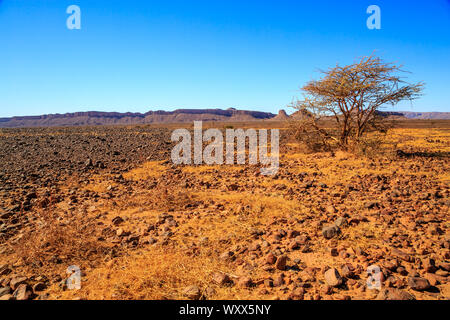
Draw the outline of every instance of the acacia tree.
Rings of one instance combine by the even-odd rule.
[[[292,107],[298,110],[297,114],[297,120],[294,125],[300,139],[305,140],[312,140],[325,146],[329,146],[333,142],[346,150],[351,141],[358,142],[364,134],[371,130],[380,130],[380,116],[379,110],[386,105],[394,105],[403,100],[413,100],[421,96],[424,84],[421,82],[414,84],[407,83],[399,74],[403,73],[400,66],[391,63],[387,63],[375,56],[362,58],[354,64],[346,66],[338,66],[320,72],[324,75],[323,79],[310,81],[302,88],[304,99],[293,102]],[[323,124],[323,119],[334,122],[333,129],[327,128]]]

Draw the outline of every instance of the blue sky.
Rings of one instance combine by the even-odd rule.
[[[276,112],[290,103],[304,83],[319,76],[317,70],[340,64],[352,63],[356,57],[368,55],[374,52],[386,60],[403,64],[412,74],[408,77],[412,81],[425,81],[427,85],[424,97],[413,104],[403,103],[394,110],[425,111],[450,111],[450,0],[410,1],[347,0],[341,1],[278,1],[215,0],[202,1],[76,0],[0,0],[0,117],[96,110],[100,111],[143,112],[150,110],[185,108],[237,108]],[[366,27],[367,7],[376,3],[381,9],[382,30],[370,30]],[[81,30],[69,30],[66,26],[66,8],[73,3],[81,8]]]

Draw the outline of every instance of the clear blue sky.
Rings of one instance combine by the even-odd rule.
[[[411,72],[410,81],[424,80],[427,84],[425,96],[414,104],[404,103],[394,110],[431,111],[450,111],[450,0],[410,1],[349,0],[339,1],[289,1],[209,0],[205,1],[71,0],[0,0],[0,116],[29,115],[95,110],[145,112],[149,110],[185,108],[226,108],[230,107],[275,112],[289,104],[292,98],[299,95],[298,89],[308,80],[318,77],[317,69],[354,62],[354,58],[375,52],[386,60],[401,63]],[[66,8],[73,3],[81,7],[82,30],[67,30],[66,25]],[[366,9],[372,3],[381,7],[382,30],[368,30]]]

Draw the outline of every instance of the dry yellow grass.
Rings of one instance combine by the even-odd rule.
[[[229,192],[221,188],[211,188],[202,191],[185,189],[186,194],[205,203],[225,204],[223,210],[212,206],[183,211],[180,206],[173,214],[185,218],[168,246],[157,244],[135,250],[108,261],[98,261],[97,266],[86,271],[80,291],[61,291],[56,284],[50,288],[51,297],[57,299],[182,299],[182,288],[195,284],[202,288],[213,287],[214,293],[207,298],[218,299],[270,299],[274,297],[257,289],[244,289],[237,287],[221,287],[211,283],[211,274],[220,271],[233,275],[250,274],[254,280],[263,279],[263,272],[257,268],[253,268],[251,260],[240,269],[235,269],[218,258],[221,252],[237,244],[250,243],[254,229],[262,228],[275,218],[303,219],[314,215],[316,208],[305,206],[300,199],[286,199],[270,188],[275,184],[283,184],[289,188],[298,186],[298,181],[283,179],[274,180],[270,177],[260,177],[251,181],[258,191],[243,191]],[[327,154],[311,155],[299,153],[282,154],[282,162],[290,162],[289,170],[292,174],[320,172],[316,182],[329,184],[350,182],[355,175],[376,174],[390,175],[395,170],[411,175],[422,175],[448,183],[450,177],[449,170],[443,175],[430,169],[415,171],[394,162],[385,167],[372,167],[373,160],[343,152],[333,155]],[[162,207],[143,207],[150,197],[158,197],[157,190],[142,190],[127,197],[113,202],[103,201],[96,204],[95,214],[103,213],[105,224],[117,215],[130,218],[120,227],[131,231],[138,226],[132,219],[145,219],[150,222],[156,221],[158,215],[167,210]],[[395,129],[389,139],[397,142],[400,149],[423,150],[434,152],[450,152],[450,131],[446,129]],[[386,230],[376,223],[352,226],[347,231],[348,236],[341,244],[351,246],[357,244],[362,248],[377,246],[383,248],[383,235]],[[216,181],[215,169],[228,178],[227,183],[241,180],[236,175],[244,166],[184,166],[181,171],[190,177],[207,181]],[[325,265],[336,266],[346,261],[338,257],[332,260],[326,253],[326,241],[317,241],[313,246],[313,253],[294,252],[292,258],[299,258],[309,266],[318,267]],[[159,162],[149,162],[123,175],[126,180],[140,181],[162,177],[168,168]],[[97,192],[106,192],[109,186],[118,187],[107,177],[95,176],[85,188]],[[191,212],[202,211],[201,219]],[[406,158],[402,164],[415,161]],[[314,230],[319,231],[318,226],[310,226]]]

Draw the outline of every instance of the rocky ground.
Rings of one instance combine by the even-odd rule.
[[[280,143],[283,151],[277,176],[260,176],[258,166],[175,166],[168,160],[170,152],[170,130],[146,127],[113,128],[1,130],[0,204],[3,208],[1,215],[0,299],[342,299],[450,299],[448,279],[450,270],[449,195],[449,167],[450,131],[446,129],[395,129],[389,139],[397,139],[399,152],[374,158],[360,157],[347,153],[302,154],[286,134]],[[67,266],[80,266],[82,283],[81,290],[68,290],[65,280]],[[378,267],[382,288],[373,290],[367,283],[370,266]]]
[[[13,224],[8,220],[9,224],[4,223],[0,228],[0,238],[7,237],[9,233],[15,229],[18,216],[31,210],[32,204],[46,207],[51,202],[57,202],[68,195],[60,192],[60,188],[70,179],[83,180],[98,172],[119,173],[128,171],[134,166],[145,161],[167,159],[171,151],[167,146],[170,136],[169,130],[138,127],[117,127],[113,129],[105,127],[85,127],[83,128],[66,128],[4,129],[0,130],[0,217],[3,221],[12,217]]]

